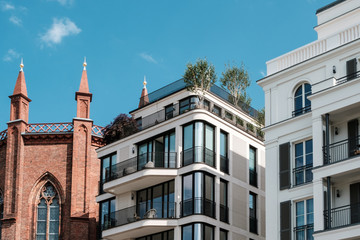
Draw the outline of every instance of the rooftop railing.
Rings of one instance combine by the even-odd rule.
[[[5,140],[7,137],[7,129],[1,132],[0,133],[0,141]]]
[[[26,129],[26,133],[64,133],[73,132],[73,124],[69,122],[64,122],[66,123],[42,123],[28,124]],[[96,125],[93,125],[92,130],[92,134],[97,136],[102,137],[104,132],[104,128]]]

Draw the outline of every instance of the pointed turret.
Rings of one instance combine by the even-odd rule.
[[[143,83],[144,87],[143,87],[140,99],[139,105],[138,107],[140,108],[148,104],[149,103],[149,99],[147,90],[146,85],[147,85],[146,78],[144,75],[144,81]]]
[[[80,118],[85,118],[89,119],[90,117],[90,103],[92,100],[92,95],[89,91],[89,90],[86,67],[87,66],[86,59],[85,57],[83,65],[84,66],[81,79],[79,90],[80,91],[76,92],[75,98],[77,102],[77,117]]]
[[[21,60],[20,69],[15,86],[13,93],[14,94],[8,97],[11,99],[11,106],[10,121],[16,120],[20,119],[26,122],[28,122],[28,110],[29,102],[31,102],[27,95],[27,91],[24,73],[23,68],[24,66],[22,58]]]

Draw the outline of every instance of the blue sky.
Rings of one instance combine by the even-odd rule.
[[[6,129],[9,120],[10,102],[8,96],[12,94],[19,69],[20,59],[24,58],[24,69],[29,99],[31,97],[29,123],[48,122],[71,122],[76,113],[75,93],[78,89],[81,77],[83,57],[87,57],[89,86],[93,96],[90,112],[95,124],[104,126],[120,113],[127,113],[137,107],[142,88],[143,77],[146,75],[149,93],[182,77],[187,63],[206,57],[208,61],[214,64],[219,78],[226,64],[239,64],[243,62],[248,70],[252,83],[249,91],[253,107],[258,109],[264,106],[264,95],[262,89],[256,85],[256,80],[261,79],[266,71],[265,62],[317,39],[313,28],[316,24],[315,10],[332,2],[332,0],[190,0],[175,1],[165,0],[117,0],[91,1],[69,0],[37,0],[27,1],[18,1],[0,1],[0,127],[0,131]]]

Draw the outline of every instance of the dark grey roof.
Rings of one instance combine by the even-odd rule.
[[[335,1],[323,7],[318,9],[316,12],[316,14],[317,14],[331,8],[332,7],[336,5],[345,1],[347,0],[338,0],[336,1]]]

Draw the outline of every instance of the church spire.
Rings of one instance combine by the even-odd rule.
[[[23,96],[27,97],[27,91],[25,79],[23,68],[24,67],[23,60],[22,58],[21,60],[20,69],[17,80],[15,86],[13,94],[14,95],[22,94]]]
[[[147,85],[146,76],[144,76],[144,80],[143,83],[144,87],[143,87],[140,99],[139,105],[138,107],[140,108],[148,104],[149,103],[149,99],[147,90],[146,85]]]
[[[16,120],[20,119],[26,122],[28,122],[28,117],[29,111],[28,113],[29,102],[31,102],[27,95],[27,91],[24,73],[23,68],[24,66],[22,58],[21,60],[20,69],[15,86],[13,93],[9,98],[11,99],[10,121]]]
[[[77,102],[77,117],[80,118],[84,118],[89,119],[90,117],[90,103],[92,99],[92,95],[89,91],[88,81],[86,68],[87,64],[86,62],[86,58],[84,58],[82,77],[81,78],[79,90],[80,91],[76,92],[75,98]]]

